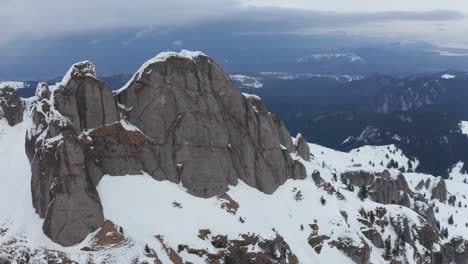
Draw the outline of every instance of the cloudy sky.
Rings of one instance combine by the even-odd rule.
[[[298,42],[293,40],[290,36],[345,36],[360,40],[383,40],[392,43],[406,43],[419,42],[430,43],[441,48],[468,48],[468,1],[464,0],[277,0],[116,0],[85,0],[75,1],[53,0],[0,0],[0,79],[23,78],[34,78],[59,75],[60,71],[72,62],[84,59],[96,60],[105,74],[130,71],[139,63],[161,50],[198,49],[209,52],[227,62],[233,59],[222,57],[230,52],[237,54],[247,47],[252,50],[254,43],[239,42],[234,46],[232,36],[277,36],[267,45],[276,46],[276,51],[290,48],[290,52],[300,51]],[[313,47],[308,43],[302,42],[302,47]],[[125,58],[117,61],[116,54]],[[349,43],[344,39],[343,46]],[[290,57],[298,55],[289,53]],[[204,38],[201,42],[198,35]]]
[[[69,1],[57,0],[0,0],[0,7],[0,47],[13,46],[20,42],[80,33],[105,31],[132,28],[142,28],[142,33],[162,28],[184,26],[196,23],[221,21],[244,17],[253,23],[263,23],[283,21],[290,27],[279,27],[276,31],[306,34],[320,32],[330,32],[343,31],[349,34],[362,34],[429,41],[441,45],[468,47],[468,25],[466,17],[468,13],[468,1],[462,0],[329,0],[197,0],[173,0],[169,1],[153,0],[136,0],[130,1],[96,0]],[[261,34],[262,28],[254,27],[256,32]],[[267,26],[266,31],[275,30]]]

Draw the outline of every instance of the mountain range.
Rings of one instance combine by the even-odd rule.
[[[34,96],[21,99],[15,86],[4,84],[0,89],[0,182],[0,263],[376,263],[465,263],[468,258],[467,207],[467,177],[460,162],[452,169],[447,179],[419,172],[424,160],[409,156],[395,144],[368,146],[379,134],[377,129],[368,128],[359,137],[348,139],[349,143],[363,145],[344,152],[308,142],[302,133],[292,138],[282,119],[267,109],[259,96],[241,92],[217,62],[200,52],[163,52],[145,63],[121,88],[113,89],[97,76],[94,64],[85,61],[74,64],[60,80],[53,84],[38,83]],[[359,105],[358,110],[379,115],[402,111],[401,106],[416,105],[418,109],[420,100],[398,104],[389,96],[392,108],[375,108],[373,103]],[[458,82],[458,78],[442,79],[428,89],[451,94],[446,82]],[[352,92],[355,81],[339,82]],[[252,91],[266,91],[267,83],[261,88],[248,88]],[[430,102],[437,102],[439,96],[433,96]],[[367,78],[355,82],[370,82]]]

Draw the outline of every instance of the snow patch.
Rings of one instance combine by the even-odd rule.
[[[251,98],[257,100],[261,100],[261,98],[257,95],[245,93],[242,93],[242,95],[246,98]]]
[[[259,79],[252,77],[244,75],[237,74],[235,75],[230,75],[231,80],[232,80],[238,84],[241,88],[261,88],[265,85],[262,83],[261,83]]]
[[[459,127],[461,131],[461,133],[468,136],[468,121],[462,121],[459,123]]]
[[[452,79],[456,77],[456,76],[449,74],[444,74],[440,77],[443,79]]]
[[[26,88],[26,86],[25,82],[17,81],[0,81],[0,89],[7,88],[7,87],[12,88],[18,90],[16,89],[21,89]]]

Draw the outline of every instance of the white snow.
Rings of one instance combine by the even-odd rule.
[[[333,60],[344,60],[349,63],[364,62],[366,61],[360,56],[356,54],[351,52],[346,52],[348,53],[332,53],[316,54],[310,55],[297,59],[297,62],[301,63],[312,62],[328,61]]]
[[[130,131],[137,132],[141,132],[141,130],[124,119],[122,119],[121,118],[120,123],[125,130]]]
[[[125,90],[132,82],[141,78],[141,77],[145,72],[148,74],[152,72],[150,71],[146,72],[147,71],[146,70],[149,66],[159,62],[163,62],[172,57],[183,58],[191,60],[195,60],[197,57],[202,56],[206,56],[203,52],[199,51],[195,51],[181,50],[179,53],[177,52],[170,51],[166,52],[162,52],[157,55],[153,58],[145,62],[130,79],[125,85],[115,92],[119,93]]]
[[[252,98],[257,100],[261,100],[261,98],[257,95],[245,93],[242,93],[243,96],[247,98]]]
[[[452,79],[456,77],[456,76],[449,74],[444,74],[440,77],[443,79]]]
[[[264,76],[266,77],[283,80],[299,80],[317,78],[321,78],[332,79],[341,82],[349,82],[357,80],[360,80],[364,78],[364,76],[358,75],[348,75],[326,74],[304,73],[297,73],[277,72],[260,72],[259,74]]]
[[[464,134],[468,136],[468,121],[462,121],[459,123],[459,127],[463,135]]]
[[[123,247],[106,249],[101,252],[85,252],[80,249],[88,245],[93,234],[76,246],[65,248],[51,242],[42,232],[42,220],[36,215],[32,206],[30,185],[31,175],[29,162],[24,151],[24,139],[27,128],[31,126],[31,119],[25,115],[25,122],[11,128],[4,120],[0,120],[0,206],[0,229],[7,228],[6,234],[0,235],[0,245],[12,238],[21,238],[16,247],[29,247],[33,250],[53,249],[64,252],[79,263],[86,263],[91,257],[94,262],[131,263],[135,256],[139,256],[141,261],[145,260],[143,248],[146,244],[155,250],[163,263],[171,263],[155,235],[162,235],[166,244],[176,249],[179,244],[185,244],[196,249],[205,249],[213,254],[216,250],[209,242],[198,238],[198,230],[209,229],[213,235],[227,235],[229,239],[237,239],[240,234],[255,233],[266,239],[273,238],[276,232],[282,236],[302,263],[353,263],[348,257],[325,241],[321,253],[317,254],[307,242],[312,231],[309,225],[315,223],[319,226],[319,235],[325,235],[335,239],[349,237],[356,245],[360,243],[362,225],[358,221],[360,209],[373,210],[378,207],[385,207],[389,217],[406,216],[411,225],[419,225],[421,221],[419,215],[410,209],[396,205],[383,205],[367,199],[361,202],[356,191],[348,191],[340,180],[334,180],[334,174],[355,170],[382,172],[391,159],[407,169],[409,162],[414,170],[418,165],[418,161],[410,161],[395,145],[381,146],[365,146],[345,153],[310,143],[311,161],[307,163],[294,153],[292,158],[303,162],[309,176],[303,180],[288,180],[271,195],[265,194],[241,181],[235,186],[231,186],[227,194],[240,205],[235,216],[220,207],[220,203],[216,197],[205,199],[190,195],[181,184],[155,180],[144,172],[140,175],[104,176],[97,187],[106,218],[122,227],[126,236],[131,242]],[[445,180],[450,195],[456,195],[463,208],[433,201],[438,210],[435,214],[440,223],[449,230],[449,238],[459,235],[468,239],[468,234],[465,224],[468,218],[468,212],[464,207],[468,202],[465,196],[468,192],[468,184],[463,184],[457,173],[461,174],[462,163],[457,163],[452,172],[453,180]],[[413,191],[430,197],[432,189],[440,178],[417,173],[403,173]],[[322,178],[346,198],[342,201],[316,185],[310,176],[315,169],[319,171]],[[364,238],[367,243],[372,246],[371,263],[384,263],[382,256],[384,250],[373,247],[371,242]],[[195,263],[206,263],[202,258],[182,252],[183,260]],[[415,190],[419,181],[431,179],[430,189]],[[129,131],[140,131],[136,127],[121,119],[122,126]],[[396,234],[388,227],[382,234],[384,239],[388,236],[395,240]],[[456,225],[447,225],[447,219],[452,214]],[[37,254],[35,263],[43,263],[43,255]],[[347,222],[339,211],[345,211],[349,216]],[[400,172],[395,169],[389,169],[393,177]],[[298,200],[294,198],[300,190],[302,199]],[[327,200],[325,206],[320,201],[321,197]],[[49,140],[53,142],[61,141],[58,137]],[[411,256],[412,249],[408,248],[407,256]],[[246,220],[243,224],[239,221],[240,217]],[[182,206],[174,207],[174,201]],[[248,250],[259,251],[259,247]]]
[[[2,89],[8,87],[12,88],[18,90],[16,89],[21,89],[26,88],[26,84],[24,82],[18,81],[0,81],[0,89]]]
[[[405,165],[408,161],[395,146],[365,147],[346,153],[333,150],[310,143],[313,159],[309,162],[304,162],[309,176],[314,170],[319,170],[323,178],[334,185],[346,198],[342,201],[318,188],[310,177],[303,180],[289,180],[271,195],[264,194],[240,181],[237,186],[231,186],[228,195],[240,205],[236,215],[232,215],[220,208],[219,203],[215,197],[206,199],[198,198],[187,193],[184,187],[165,181],[156,181],[148,175],[106,176],[102,179],[97,188],[103,205],[105,217],[119,224],[133,239],[154,247],[158,246],[155,235],[163,235],[166,243],[174,248],[179,244],[186,244],[194,248],[202,248],[215,253],[215,248],[209,243],[198,238],[198,229],[209,229],[213,235],[221,234],[228,235],[228,239],[235,239],[248,232],[259,234],[265,238],[274,238],[273,228],[282,235],[302,263],[354,263],[335,248],[325,243],[321,254],[316,254],[307,243],[307,239],[311,232],[309,225],[316,221],[320,228],[318,232],[334,239],[341,237],[349,237],[359,242],[358,230],[360,225],[357,220],[360,207],[370,209],[383,205],[367,200],[363,202],[357,198],[357,194],[344,189],[340,181],[334,182],[331,175],[335,172],[362,169],[381,171],[386,167],[378,164],[373,167],[368,164],[368,160],[395,160]],[[416,213],[407,208],[401,208],[396,205],[386,205],[391,216],[406,214],[415,223],[420,223]],[[382,250],[374,248],[372,255],[373,263],[382,263]],[[299,201],[294,200],[294,195],[300,190],[303,198]],[[347,224],[340,212],[345,210],[349,215]],[[324,196],[327,202],[325,207],[320,204],[320,196]],[[196,263],[204,263],[202,261],[191,256],[190,260]],[[180,203],[182,208],[172,206],[174,202]],[[245,218],[245,223],[239,222],[239,217]],[[305,230],[301,231],[300,225],[304,226]],[[393,175],[399,172],[391,170]],[[321,208],[326,208],[326,214]],[[301,159],[295,155],[294,159]]]
[[[261,83],[259,79],[254,77],[247,76],[245,75],[236,74],[234,75],[230,75],[231,80],[232,80],[238,83],[241,87],[246,88],[261,88],[265,85],[262,83]]]
[[[456,52],[449,51],[445,50],[427,50],[431,52],[437,53],[437,55],[441,56],[458,57],[468,56],[468,53]]]

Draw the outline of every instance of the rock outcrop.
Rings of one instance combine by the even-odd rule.
[[[23,121],[23,116],[24,108],[21,99],[17,93],[16,90],[10,87],[4,87],[0,89],[0,119],[5,118],[10,126],[13,126]]]
[[[356,186],[366,186],[369,191],[369,195],[373,201],[385,204],[399,204],[407,207],[411,207],[410,197],[412,197],[413,193],[410,189],[403,175],[399,174],[392,176],[389,171],[385,170],[381,173],[373,173],[362,171],[352,171],[344,173],[341,176],[342,180],[346,181]]]
[[[310,151],[309,146],[305,138],[299,132],[296,137],[296,150],[299,156],[303,159],[307,161],[310,161]]]
[[[439,179],[439,180],[432,190],[432,199],[437,199],[441,202],[443,202],[447,201],[447,195],[448,197],[446,185],[444,180],[441,176]]]
[[[33,206],[41,217],[45,219],[43,228],[46,235],[59,244],[69,246],[78,243],[101,225],[104,220],[99,196],[95,189],[103,175],[122,175],[147,173],[157,180],[168,180],[175,183],[182,183],[189,193],[201,197],[211,197],[225,193],[231,185],[236,185],[239,179],[265,193],[272,193],[289,178],[302,179],[306,177],[304,165],[296,160],[292,160],[290,154],[294,149],[288,132],[281,120],[269,113],[259,97],[240,93],[218,64],[203,54],[184,51],[180,53],[163,53],[145,63],[126,85],[114,95],[110,87],[96,78],[94,65],[87,61],[73,65],[61,82],[52,87],[40,83],[36,92],[37,100],[31,107],[34,125],[27,133],[26,151],[31,162]],[[304,159],[310,155],[307,144],[301,136],[297,146]]]

